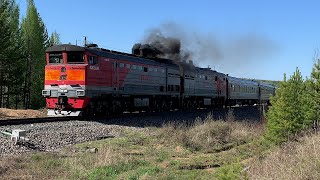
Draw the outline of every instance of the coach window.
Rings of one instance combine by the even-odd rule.
[[[179,85],[175,85],[175,89],[178,93],[180,90],[180,86]]]
[[[130,69],[130,64],[126,64],[126,68]]]
[[[50,53],[49,56],[49,64],[62,64],[63,62],[63,58],[62,53]]]
[[[160,92],[163,92],[164,90],[164,86],[160,86]]]
[[[157,72],[158,69],[156,68],[154,68],[154,72]]]
[[[148,68],[147,67],[143,67],[144,71],[144,72],[148,72]]]
[[[74,64],[79,63],[84,63],[84,57],[83,52],[68,52],[67,55],[67,62],[70,63]]]
[[[136,65],[132,65],[132,69],[137,69]]]
[[[142,66],[138,66],[138,70],[143,70]]]
[[[94,56],[89,56],[89,63],[90,65],[94,65],[98,63],[97,60],[98,59]]]
[[[124,68],[124,63],[120,63],[119,67],[122,68]]]

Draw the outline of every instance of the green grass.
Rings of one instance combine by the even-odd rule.
[[[167,125],[161,128],[153,128],[151,133],[145,133],[134,131],[124,131],[122,137],[106,139],[74,145],[75,153],[71,153],[67,150],[63,151],[63,155],[59,154],[41,153],[30,156],[29,166],[25,166],[28,170],[37,175],[34,177],[50,177],[50,173],[55,174],[54,178],[59,179],[133,179],[180,179],[184,180],[189,179],[224,179],[237,178],[242,176],[241,171],[244,167],[243,161],[264,152],[266,148],[258,141],[259,135],[252,135],[252,127],[247,126],[247,124],[209,121],[206,123],[199,122],[193,126],[187,127],[183,125],[179,126]],[[89,148],[98,148],[98,153],[89,153],[85,151]]]

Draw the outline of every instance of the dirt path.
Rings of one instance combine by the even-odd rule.
[[[20,109],[16,110],[14,109],[0,108],[0,120],[7,119],[24,118],[31,118],[42,117],[46,117],[46,111],[45,109],[39,110],[29,110],[31,109],[23,110]]]

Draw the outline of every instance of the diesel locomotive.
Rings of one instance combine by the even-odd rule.
[[[120,113],[126,111],[135,111],[139,110],[150,111],[163,111],[177,109],[183,109],[206,108],[238,104],[245,105],[251,105],[259,103],[268,103],[270,95],[275,94],[275,87],[271,85],[251,80],[246,80],[229,76],[226,74],[207,68],[202,68],[194,66],[192,61],[183,61],[177,62],[173,60],[153,57],[144,49],[133,49],[132,54],[114,51],[101,48],[93,44],[82,47],[83,46],[64,44],[50,47],[46,50],[45,82],[42,94],[45,98],[49,116],[78,116],[86,114],[97,114]]]

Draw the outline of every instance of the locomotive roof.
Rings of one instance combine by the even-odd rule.
[[[102,48],[95,48],[83,47],[74,45],[66,44],[60,44],[62,45],[57,45],[47,48],[46,52],[50,52],[69,51],[87,51],[93,54],[104,57],[111,58],[119,59],[123,59],[139,63],[143,63],[153,65],[159,65],[163,64],[173,66],[178,66],[174,61],[169,59],[155,58],[143,57],[131,54],[111,50]]]
[[[85,48],[80,46],[73,45],[67,44],[63,44],[59,45],[55,45],[48,48],[47,48],[46,52],[52,52],[67,51],[85,51]]]

